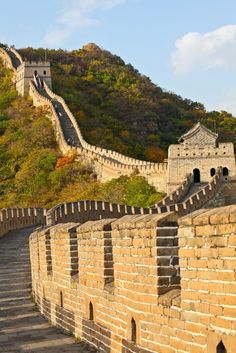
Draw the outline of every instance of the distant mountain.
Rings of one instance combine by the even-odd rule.
[[[166,158],[168,146],[172,143],[176,143],[179,136],[187,130],[194,124],[199,121],[212,130],[218,132],[221,140],[234,142],[236,147],[236,119],[230,114],[226,112],[207,112],[201,103],[182,98],[174,93],[168,92],[153,84],[149,78],[141,74],[130,65],[125,64],[121,58],[103,49],[92,43],[86,45],[81,49],[69,52],[61,50],[50,50],[27,48],[19,50],[22,57],[28,60],[39,60],[47,58],[52,62],[53,90],[64,98],[73,112],[85,138],[90,143],[114,150],[133,157],[158,162]]]

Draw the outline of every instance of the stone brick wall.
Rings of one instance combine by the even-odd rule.
[[[46,212],[44,209],[38,208],[6,208],[4,209],[0,209],[0,237],[1,237],[6,234],[10,231],[25,228],[34,225],[42,225],[46,223]]]
[[[34,105],[37,106],[44,106],[49,108],[48,117],[51,121],[56,135],[56,139],[60,149],[63,154],[66,155],[77,152],[76,151],[74,147],[73,149],[67,142],[64,136],[60,121],[53,105],[49,99],[45,97],[40,94],[39,93],[32,81],[30,81],[29,86],[29,94],[33,100]]]
[[[50,62],[22,62],[20,66],[17,68],[16,79],[16,88],[20,95],[25,96],[29,95],[30,86],[30,82],[31,82],[34,76],[34,72],[37,71],[38,75],[50,86],[51,86],[51,75]]]
[[[118,220],[112,219],[87,222],[81,225],[77,223],[60,224],[32,233],[30,240],[33,286],[33,293],[42,313],[49,318],[53,324],[60,326],[96,346],[103,352],[118,352],[197,353],[217,353],[217,345],[224,345],[227,353],[235,353],[236,335],[236,205],[223,208],[198,211],[181,219],[177,236],[177,220],[175,214],[131,216],[126,216]]]
[[[149,182],[156,187],[159,191],[166,192],[167,176],[167,163],[154,163],[143,161],[128,157],[114,151],[102,148],[88,144],[83,138],[82,134],[74,117],[63,98],[53,93],[46,83],[44,85],[48,95],[54,99],[56,99],[61,103],[76,131],[82,147],[72,148],[67,142],[64,137],[59,118],[56,113],[54,108],[49,99],[41,95],[37,90],[32,82],[30,82],[30,89],[29,93],[33,100],[35,106],[40,106],[42,105],[50,107],[50,112],[48,116],[52,122],[56,132],[56,135],[60,150],[64,154],[75,153],[88,163],[92,163],[99,180],[105,182],[113,178],[117,178],[123,175],[130,175],[133,173],[138,171],[140,175],[146,177]]]
[[[90,220],[90,221],[103,219],[108,218],[120,218],[125,215],[138,215],[143,214],[158,213],[158,210],[147,208],[134,207],[125,205],[113,204],[108,202],[98,201],[91,201],[83,201],[67,203],[63,203],[56,206],[51,209],[47,212],[47,225],[52,225],[60,223],[74,222],[83,223]]]
[[[61,103],[76,131],[80,141],[81,148],[77,148],[76,153],[84,158],[83,159],[93,163],[94,167],[99,179],[103,182],[116,178],[122,175],[128,175],[138,171],[140,175],[146,177],[148,181],[160,191],[166,192],[167,176],[167,163],[153,163],[132,158],[123,155],[117,152],[92,145],[86,142],[83,137],[76,120],[63,98],[57,95],[45,83],[45,88],[49,96],[57,100]],[[36,104],[40,106],[40,98]],[[61,152],[65,153],[65,146]]]
[[[83,201],[64,203],[58,205],[54,207],[47,212],[47,225],[52,225],[60,223],[75,222],[83,223],[90,220],[90,221],[108,218],[120,218],[125,215],[159,214],[172,211],[176,212],[180,216],[188,214],[200,208],[209,202],[209,200],[213,199],[222,185],[223,180],[222,175],[222,170],[219,168],[216,175],[212,179],[205,187],[182,202],[174,203],[189,189],[189,182],[187,179],[181,188],[177,189],[177,191],[173,193],[172,197],[167,197],[151,208],[134,207],[125,205],[113,204],[108,202],[87,200]]]
[[[226,183],[224,184],[223,193],[224,197],[224,201],[226,205],[229,204],[236,204],[236,179],[232,180],[228,183]]]
[[[203,347],[201,351],[209,353],[217,352],[216,347],[222,339],[227,352],[235,352],[236,336],[236,206],[228,206],[226,207],[206,211],[202,210],[184,218],[180,222],[180,252],[179,252],[181,272],[181,306],[183,311],[182,318],[185,322],[185,327],[192,330],[198,340],[198,344]]]
[[[4,65],[8,68],[12,69],[14,73],[13,77],[14,75],[15,77],[16,71],[12,66],[11,58],[10,57],[7,52],[7,51],[2,48],[0,48],[0,57],[3,62]]]
[[[23,60],[21,56],[14,47],[11,47],[10,50],[13,54],[14,52],[15,57],[16,56],[22,65],[23,61]]]
[[[218,145],[218,147],[211,146],[199,147],[198,145],[194,146],[186,146],[183,144],[169,146],[168,155],[168,176],[167,187],[168,193],[173,192],[178,186],[182,184],[185,179],[187,174],[192,173],[195,168],[199,168],[201,182],[206,183],[210,181],[212,177],[210,172],[213,167],[216,171],[218,167],[228,168],[229,174],[229,179],[236,177],[236,171],[234,149],[234,145],[231,143],[223,143]]]
[[[192,174],[188,174],[186,177],[186,178],[182,184],[171,193],[169,194],[156,204],[153,206],[158,207],[171,205],[181,202],[184,197],[185,196],[186,196],[190,189],[192,184]]]

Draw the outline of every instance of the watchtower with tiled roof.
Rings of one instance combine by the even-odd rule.
[[[200,146],[204,146],[208,145],[216,146],[218,137],[218,134],[214,133],[208,129],[199,122],[197,124],[186,133],[180,137],[178,141],[186,146],[196,145]]]
[[[169,146],[168,155],[168,165],[167,188],[168,193],[174,190],[183,183],[187,175],[191,173],[193,177],[193,182],[198,183],[204,183],[209,182],[216,172],[218,167],[222,167],[223,169],[225,179],[235,178],[236,174],[235,159],[234,148],[233,143],[218,143],[218,135],[208,129],[199,122],[195,126],[179,138],[179,144]]]

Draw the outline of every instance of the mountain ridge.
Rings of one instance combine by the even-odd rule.
[[[236,142],[236,121],[232,114],[225,112],[207,112],[201,103],[182,98],[176,94],[165,91],[155,84],[147,77],[142,75],[129,64],[125,64],[121,58],[99,47],[95,43],[90,43],[77,50],[69,52],[61,50],[37,49],[27,48],[19,50],[22,57],[31,60],[39,60],[46,56],[51,62],[54,91],[65,99],[76,118],[85,139],[90,143],[105,148],[111,149],[131,157],[160,163],[167,155],[167,149],[170,144],[177,142],[177,138],[197,122],[200,121],[213,131],[218,130],[220,140]]]

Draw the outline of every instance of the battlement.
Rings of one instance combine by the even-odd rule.
[[[0,209],[0,237],[1,237],[9,232],[9,231],[14,230],[25,228],[34,225],[41,225],[45,224],[46,220],[46,212],[44,209],[40,208],[6,208],[4,209]]]
[[[15,78],[16,70],[12,64],[12,62],[8,51],[2,48],[0,48],[0,57],[3,62],[3,63],[6,67],[11,69],[13,72],[13,80],[15,80]]]
[[[28,61],[24,62],[22,61],[20,66],[16,69],[19,70],[23,68],[21,67],[46,67],[50,68],[50,62],[48,61]]]
[[[234,157],[234,147],[233,143],[220,143],[216,146],[208,145],[199,147],[198,145],[180,145],[182,144],[176,145],[170,145],[169,148],[169,154],[173,160],[174,157],[178,159],[182,158],[186,159],[193,158],[199,158],[197,157],[206,158],[211,158],[214,156],[223,157],[227,158],[228,157]]]
[[[117,353],[126,351],[131,352],[168,352],[173,353],[181,350],[186,353],[200,352],[205,353],[215,353],[220,341],[230,353],[234,353],[236,334],[236,329],[234,324],[235,310],[235,296],[236,274],[234,265],[236,253],[236,205],[222,208],[198,211],[179,220],[179,229],[176,215],[172,213],[153,215],[125,216],[117,220],[112,218],[84,223],[66,223],[39,230],[30,236],[30,246],[34,297],[42,313],[49,318],[51,322],[78,336],[99,348],[101,352]]]
[[[17,67],[16,80],[16,88],[20,95],[21,95],[25,96],[29,94],[30,90],[30,83],[34,78],[36,75],[38,76],[43,80],[51,87],[51,75],[50,62],[46,61],[45,62],[41,61],[34,61],[30,62],[21,62],[21,64]]]

